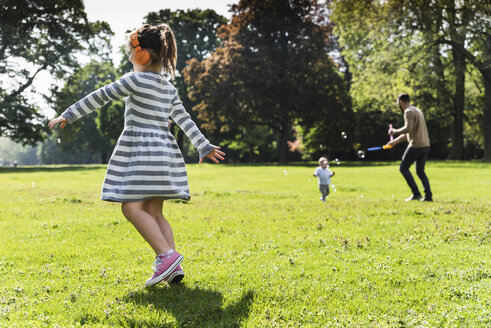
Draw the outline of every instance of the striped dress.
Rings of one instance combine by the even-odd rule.
[[[121,79],[98,89],[65,110],[61,115],[71,123],[111,101],[125,97],[125,119],[124,128],[117,142],[109,162],[102,189],[101,199],[106,201],[125,202],[140,201],[152,198],[175,199],[190,199],[187,174],[183,157],[174,137],[169,130],[168,123],[169,117],[180,127],[198,150],[200,158],[204,157],[214,149],[207,139],[201,134],[196,125],[185,110],[178,96],[176,88],[161,74],[152,72],[133,72],[124,75]]]

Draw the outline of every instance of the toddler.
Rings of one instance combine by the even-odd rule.
[[[321,199],[324,203],[329,194],[329,186],[331,183],[331,177],[334,176],[335,172],[331,172],[328,168],[328,159],[325,157],[321,157],[319,160],[319,168],[318,166],[313,174],[313,176],[318,178],[319,188],[321,194],[320,201]]]

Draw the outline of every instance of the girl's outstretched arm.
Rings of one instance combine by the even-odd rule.
[[[134,72],[126,74],[118,80],[112,83],[106,85],[91,93],[66,109],[61,115],[70,124],[88,114],[103,106],[108,102],[129,96],[137,92],[140,84]]]
[[[191,141],[194,147],[199,150],[200,164],[205,157],[210,158],[213,162],[218,163],[217,158],[223,160],[224,153],[218,149],[221,148],[211,144],[200,131],[183,106],[181,101],[178,96],[176,88],[174,95],[170,112],[170,117],[181,129]]]

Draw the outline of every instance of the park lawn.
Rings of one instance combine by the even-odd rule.
[[[187,277],[176,287],[162,284],[147,290],[142,285],[151,273],[150,266],[154,259],[151,249],[121,213],[119,205],[98,200],[106,166],[52,166],[0,170],[0,327],[103,327],[107,326],[144,327],[485,327],[491,326],[491,165],[478,162],[430,162],[427,168],[435,199],[434,203],[403,202],[410,193],[395,163],[346,163],[330,168],[336,172],[328,201],[322,204],[313,173],[316,165],[188,165],[192,198],[190,202],[170,201],[164,204],[164,214],[173,226],[178,250],[186,257],[182,265]]]

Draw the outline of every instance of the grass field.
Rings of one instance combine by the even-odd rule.
[[[347,163],[331,168],[337,172],[332,183],[336,186],[326,203],[320,203],[316,180],[311,176],[315,166],[274,166],[188,165],[192,198],[190,202],[169,201],[164,204],[164,214],[173,226],[178,250],[186,257],[182,265],[187,275],[180,286],[158,285],[150,290],[142,287],[151,272],[150,266],[154,259],[151,249],[121,214],[119,204],[99,201],[99,194],[105,171],[105,166],[72,166],[8,169],[0,169],[0,327],[115,327],[464,327],[491,327],[491,164],[429,161],[427,168],[435,199],[435,203],[403,202],[410,193],[395,163]]]

